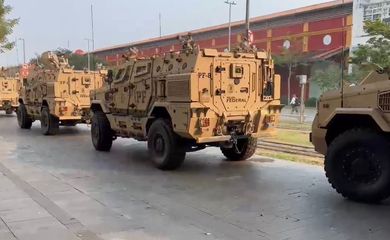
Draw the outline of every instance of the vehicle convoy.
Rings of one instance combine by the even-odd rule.
[[[218,146],[229,161],[237,161],[246,160],[254,154],[257,144],[257,138],[269,133],[277,122],[281,107],[280,102],[280,76],[274,74],[274,62],[266,52],[219,52],[213,49],[201,50],[190,41],[184,44],[180,52],[144,59],[138,58],[134,55],[127,57],[127,61],[116,69],[109,70],[104,87],[95,91],[96,99],[92,99],[91,109],[93,113],[91,133],[95,149],[101,151],[109,151],[116,137],[133,138],[140,141],[146,141],[152,159],[156,166],[163,170],[172,170],[178,168],[184,160],[186,153],[203,149],[207,146]]]
[[[6,71],[6,69],[2,68],[0,70],[0,110],[2,110],[6,112],[6,114],[11,114],[18,108],[19,102],[18,104],[19,91],[21,86],[20,81],[18,77],[13,77],[7,76]]]
[[[317,151],[325,155],[325,169],[328,180],[337,191],[345,197],[353,200],[367,202],[378,202],[390,197],[390,89],[389,75],[383,73],[373,72],[364,79],[356,86],[346,86],[342,91],[338,90],[326,92],[320,98],[318,104],[318,112],[314,120],[312,128],[311,139]]]
[[[19,107],[17,113],[17,118],[19,126],[23,129],[30,129],[33,121],[40,120],[42,133],[45,135],[53,135],[59,132],[59,125],[69,126],[73,126],[79,123],[86,123],[90,122],[90,91],[102,86],[104,72],[75,70],[68,64],[68,60],[63,56],[58,56],[52,52],[44,52],[40,59],[40,64],[30,71],[27,78],[23,79],[23,85],[19,99]]]

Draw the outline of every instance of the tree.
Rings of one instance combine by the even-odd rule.
[[[61,55],[65,56],[68,60],[70,66],[73,66],[75,70],[82,70],[87,69],[88,65],[88,59],[87,54],[83,55],[74,54],[71,50],[63,48],[59,48],[53,52],[57,54],[57,55]],[[95,70],[97,65],[100,64],[105,65],[105,63],[99,59],[93,58],[91,56],[91,70]],[[33,64],[41,62],[39,57],[30,60],[30,63]]]
[[[379,21],[366,21],[365,24],[364,29],[370,37],[366,44],[358,45],[357,49],[353,51],[352,63],[356,64],[362,67],[369,67],[372,69],[380,69],[389,74],[390,72],[390,28],[389,24]]]
[[[291,81],[292,75],[296,68],[299,66],[304,64],[306,60],[305,57],[302,52],[290,49],[291,48],[287,49],[285,47],[280,55],[276,55],[273,57],[275,60],[275,64],[280,66],[283,67],[287,67],[288,71],[288,76],[287,80],[288,88],[288,103],[290,103],[291,95]]]
[[[6,50],[10,50],[14,47],[15,43],[16,42],[11,42],[8,40],[8,36],[13,32],[13,28],[18,24],[19,19],[7,19],[7,15],[11,12],[12,8],[8,5],[4,5],[4,0],[0,0],[0,52],[2,53],[6,51]]]
[[[340,64],[337,64],[333,62],[327,61],[321,61],[314,64],[312,68],[310,80],[318,85],[322,93],[330,90],[340,89],[342,77],[344,81],[344,84],[348,86],[352,84],[356,84],[360,82],[368,73],[366,69],[357,67],[359,66],[354,66],[352,73],[348,74],[347,70],[342,71]]]

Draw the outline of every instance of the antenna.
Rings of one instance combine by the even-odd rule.
[[[93,10],[93,6],[91,3],[91,31],[92,49],[92,53],[95,49],[95,45],[94,30],[94,17]],[[92,61],[93,71],[94,91],[97,88],[96,83],[96,77],[95,75],[96,71],[95,67],[94,54],[90,54],[92,55],[90,56]],[[94,98],[96,99],[96,91],[95,94]],[[88,43],[89,45],[89,42]]]
[[[250,0],[246,0],[246,35],[247,41],[249,41],[250,35]]]
[[[341,37],[342,45],[342,50],[340,63],[341,67],[341,107],[344,107],[344,73],[345,55],[345,36],[344,38],[345,30],[345,16],[343,16],[342,21],[342,39]],[[344,1],[346,0],[342,0],[342,9],[344,6]]]
[[[91,31],[92,47],[92,51],[96,50],[95,49],[95,44],[94,29],[94,18],[93,9],[93,5],[91,5]]]

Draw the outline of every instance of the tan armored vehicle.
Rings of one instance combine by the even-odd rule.
[[[55,54],[51,52],[45,52],[39,61],[42,66],[38,66],[30,72],[27,78],[23,80],[23,85],[19,101],[20,105],[17,112],[17,117],[19,126],[24,129],[30,129],[33,121],[40,120],[43,135],[52,135],[57,133],[60,125],[73,126],[79,123],[86,123],[90,121],[90,91],[102,86],[103,72],[81,71],[74,70],[68,63],[66,58]]]
[[[250,158],[255,152],[258,137],[266,134],[277,123],[280,110],[280,77],[274,74],[274,64],[266,52],[243,53],[239,52],[225,53],[210,49],[200,50],[191,43],[185,44],[181,52],[146,59],[128,58],[126,63],[113,71],[109,69],[105,86],[96,91],[96,99],[92,100],[91,108],[93,112],[91,135],[94,147],[100,151],[109,151],[116,137],[133,138],[142,141],[147,141],[152,160],[159,169],[170,170],[180,167],[185,157],[186,153],[203,149],[207,146],[218,146],[229,161],[240,161]]]
[[[345,197],[358,201],[373,202],[384,200],[390,196],[390,89],[390,81],[387,74],[380,74],[373,72],[356,86],[347,86],[342,90],[331,91],[322,95],[318,103],[318,112],[313,124],[311,138],[316,150],[325,155],[325,171],[329,181],[336,190]]]
[[[19,92],[21,84],[20,83],[19,78],[15,77],[10,77],[6,75],[6,71],[3,67],[0,70],[0,110],[4,110],[7,114],[12,114],[17,108],[19,104],[18,102]]]

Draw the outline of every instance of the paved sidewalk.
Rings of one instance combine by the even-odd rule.
[[[0,161],[0,240],[14,239],[23,240],[71,240],[75,239],[82,240],[96,240],[100,239],[84,228],[81,224],[71,217],[54,203],[45,196],[38,190],[15,174],[2,163]],[[13,169],[20,173],[22,169]],[[39,178],[46,175],[34,175]]]
[[[30,196],[11,181],[4,173],[4,166],[0,166],[0,240],[13,240],[17,239],[22,240],[39,240],[54,239],[59,240],[78,239],[64,226],[46,210],[34,201]]]
[[[290,106],[286,106],[282,109],[281,116],[281,121],[294,122],[299,122],[300,117],[300,113],[291,113],[291,108]],[[305,110],[304,117],[305,115],[305,123],[312,123],[316,114],[316,108],[312,108],[307,107]]]

